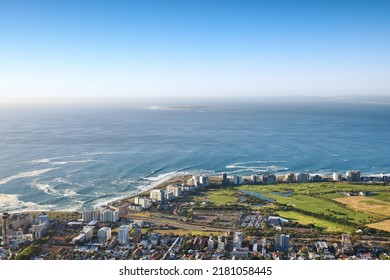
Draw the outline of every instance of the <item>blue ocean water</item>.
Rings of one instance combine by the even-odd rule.
[[[225,171],[231,174],[258,174],[271,173],[280,174],[303,171],[319,174],[326,174],[356,169],[365,174],[390,173],[390,105],[382,104],[335,102],[265,102],[252,104],[209,104],[205,106],[193,106],[105,105],[0,105],[0,211],[44,210],[77,210],[107,202],[116,198],[126,196],[179,173],[218,174]]]

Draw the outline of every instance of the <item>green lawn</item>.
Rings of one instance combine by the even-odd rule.
[[[321,219],[293,211],[278,211],[277,213],[282,217],[292,221],[297,222],[303,225],[313,224],[317,227],[324,228],[326,232],[350,232],[354,230],[354,227],[348,226],[344,226],[340,224]]]
[[[369,222],[372,217],[369,213],[362,212],[348,208],[344,206],[335,204],[331,200],[342,197],[344,196],[338,192],[343,191],[364,191],[368,190],[375,191],[379,191],[383,189],[383,186],[352,185],[345,183],[303,183],[301,184],[290,184],[262,185],[254,186],[248,185],[240,186],[239,189],[260,193],[264,196],[274,199],[278,203],[292,206],[296,209],[299,209],[310,212],[314,214],[319,214],[330,215],[339,219],[343,219],[347,218],[350,221],[357,224]],[[289,197],[274,193],[274,192],[285,193],[292,190],[293,195]]]
[[[207,201],[215,204],[218,205],[234,204],[238,201],[234,194],[236,190],[232,189],[225,189],[221,188],[219,189],[213,189],[208,191],[202,195],[195,197],[195,199],[199,202]]]

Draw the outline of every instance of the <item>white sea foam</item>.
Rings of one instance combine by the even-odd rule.
[[[171,178],[178,174],[178,172],[174,171],[172,172],[170,172],[158,175],[159,176],[151,177],[146,177],[148,178],[143,177],[144,181],[145,180],[156,182],[163,180],[163,181],[167,179],[165,178]]]
[[[89,156],[94,155],[107,155],[116,154],[120,154],[120,152],[85,152],[81,154],[84,155]]]
[[[32,202],[26,202],[19,200],[17,195],[9,194],[0,194],[0,211],[3,212],[10,212],[31,211],[39,211],[50,210],[54,209],[54,205],[46,204],[44,205],[40,205]]]
[[[56,178],[53,180],[58,183],[67,184],[72,184],[68,179],[60,177]]]
[[[254,163],[285,163],[289,161],[286,160],[257,160],[253,161],[241,162],[233,163],[233,165],[244,165]]]
[[[111,183],[115,185],[121,186],[125,186],[136,183],[137,181],[133,179],[117,179],[111,182]]]
[[[82,160],[66,161],[51,161],[50,164],[57,165],[62,165],[76,163],[84,163],[93,162],[97,162],[97,160],[89,159],[85,159],[87,160]]]
[[[123,194],[114,198],[105,198],[97,199],[93,202],[93,206],[97,207],[100,206],[105,205],[110,202],[128,197],[128,196],[133,195],[147,191],[148,191],[154,188],[160,184],[177,176],[186,175],[190,174],[187,172],[182,171],[178,172],[174,171],[176,172],[170,172],[154,177],[142,178],[145,180],[147,180],[151,182],[150,184],[144,185],[139,186],[138,188],[131,191]],[[193,174],[192,171],[191,174]]]
[[[269,163],[271,164],[276,163],[285,163],[288,161],[283,160],[267,161],[260,160],[256,161],[240,162],[239,162],[228,165],[224,168],[231,169],[272,169],[279,168],[279,166],[271,165],[264,165],[262,164]],[[287,167],[280,166],[280,168],[284,169]],[[262,165],[256,165],[256,163],[260,163]]]
[[[32,171],[22,172],[18,174],[5,178],[1,179],[0,181],[0,185],[2,185],[14,180],[22,178],[35,177],[50,171],[57,169],[58,168],[49,168],[45,169],[35,170]]]
[[[84,203],[83,201],[77,200],[71,200],[73,201],[65,206],[65,207],[61,208],[57,208],[54,210],[61,211],[78,211],[83,208],[82,207]]]
[[[42,183],[36,182],[32,184],[31,183],[31,187],[35,188],[42,191],[47,194],[54,196],[61,197],[74,197],[78,195],[78,193],[70,189],[66,189],[60,190],[55,189],[54,187],[47,183]]]
[[[68,155],[70,156],[65,156],[57,157],[47,158],[35,160],[29,161],[32,163],[49,163],[54,160],[57,160],[67,158],[71,158],[77,156],[75,155]]]
[[[226,166],[227,169],[236,169],[229,172],[228,171],[229,174],[242,173],[249,173],[247,172],[258,173],[275,172],[286,171],[290,169],[284,166],[272,165],[254,165],[254,163],[266,163],[264,162],[271,163],[278,163],[283,161],[251,161],[249,162],[236,163],[229,165]]]
[[[63,196],[66,197],[74,197],[78,195],[78,193],[74,191],[69,189],[65,189],[63,192]]]

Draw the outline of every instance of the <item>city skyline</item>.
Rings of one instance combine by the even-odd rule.
[[[297,96],[327,97],[361,95],[366,96],[387,96],[390,89],[388,77],[390,66],[390,40],[387,35],[390,30],[388,14],[390,7],[387,1],[329,1],[318,3],[307,1],[199,1],[193,2],[171,1],[133,1],[129,2],[87,1],[39,2],[20,1],[0,4],[0,24],[3,28],[0,50],[0,99],[33,100],[38,99],[107,98],[111,97],[135,99],[150,98],[158,99],[173,98],[217,98]]]

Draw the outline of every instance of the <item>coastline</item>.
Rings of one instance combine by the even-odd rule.
[[[123,204],[132,202],[130,201],[138,196],[149,197],[149,193],[151,190],[163,188],[170,184],[180,184],[184,182],[190,178],[194,175],[202,175],[198,172],[190,172],[180,171],[178,172],[172,172],[157,180],[153,181],[147,185],[141,186],[133,190],[129,193],[113,198],[102,201],[92,206],[93,208],[98,207],[111,207],[115,208]],[[84,208],[70,209],[72,208],[47,209],[43,208],[11,211],[3,211],[1,212],[14,213],[36,213],[40,212],[55,213],[61,212],[62,213],[82,212]],[[215,182],[212,184],[219,184],[215,181],[221,180],[221,176],[215,173],[210,172],[204,175],[208,175],[210,180]],[[332,175],[328,173],[323,173],[317,172],[315,173],[309,173],[310,175],[319,174],[322,178],[331,179]],[[280,182],[284,181],[284,176],[289,173],[275,173],[276,180]],[[375,174],[368,174],[364,176],[371,177],[369,176],[379,177],[384,174],[386,175],[390,173],[379,173]],[[246,178],[250,176],[245,176],[239,175]],[[231,174],[227,176],[233,176]]]
[[[179,173],[172,174],[172,176],[167,176],[149,185],[139,188],[132,193],[133,194],[128,194],[122,197],[111,200],[108,202],[102,203],[95,206],[102,206],[106,205],[108,206],[113,205],[118,203],[121,204],[127,202],[135,197],[140,196],[149,196],[148,194],[151,190],[155,189],[159,189],[165,187],[170,184],[181,183],[192,176],[192,174],[187,173],[183,172],[179,172]]]

